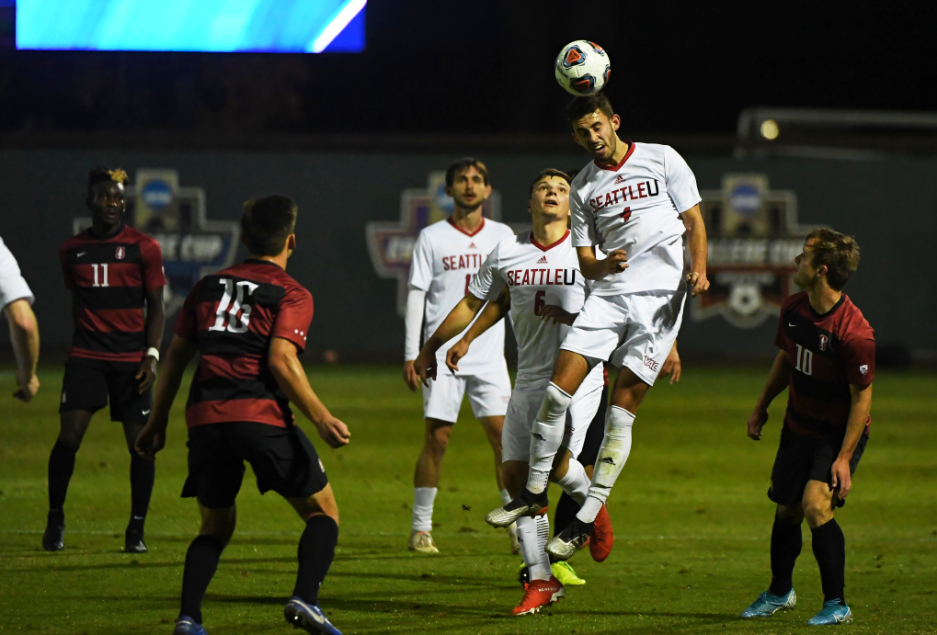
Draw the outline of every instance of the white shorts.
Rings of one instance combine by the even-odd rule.
[[[589,295],[560,348],[583,355],[593,365],[607,360],[617,367],[626,367],[649,385],[653,385],[677,337],[682,321],[686,288],[683,284],[677,291],[652,291],[612,296]]]
[[[511,392],[511,385],[506,363],[494,366],[488,372],[474,375],[454,375],[444,365],[438,368],[436,381],[429,381],[429,386],[423,386],[422,390],[424,407],[424,417],[452,423],[457,421],[463,397],[467,393],[473,413],[476,418],[505,415]]]
[[[541,383],[526,385],[516,385],[509,402],[502,433],[502,461],[529,461],[531,432],[550,380]],[[587,431],[598,409],[602,397],[604,382],[604,372],[599,364],[589,373],[572,398],[567,414],[567,423],[562,446],[569,450],[574,459],[578,456],[582,448]]]

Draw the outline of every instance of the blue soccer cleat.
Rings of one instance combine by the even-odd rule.
[[[284,613],[286,620],[296,628],[301,628],[310,633],[317,633],[331,635],[343,635],[340,631],[330,622],[318,604],[309,604],[294,595],[285,606]]]
[[[825,602],[822,609],[813,617],[807,621],[807,624],[812,626],[819,625],[827,625],[848,624],[853,622],[853,615],[849,606],[845,604],[842,600],[837,599]]]
[[[195,622],[194,619],[188,616],[183,615],[178,618],[173,634],[174,635],[207,635],[207,632],[201,624]]]
[[[796,604],[796,594],[792,588],[786,595],[782,596],[776,595],[768,591],[763,592],[752,604],[741,613],[740,617],[743,619],[749,619],[755,617],[769,617],[779,610],[793,609]]]

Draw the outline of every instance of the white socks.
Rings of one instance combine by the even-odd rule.
[[[632,443],[632,428],[635,415],[617,406],[610,406],[607,411],[606,420],[605,435],[595,464],[592,481],[587,498],[582,508],[577,514],[577,518],[583,522],[589,523],[593,522],[601,507],[606,501],[613,486],[628,458]]]
[[[563,440],[565,428],[567,410],[572,397],[551,382],[545,392],[544,399],[531,431],[531,440],[529,460],[530,470],[526,489],[535,494],[540,494],[546,490],[554,458]]]
[[[584,503],[590,487],[590,480],[582,464],[576,459],[570,458],[568,464],[568,469],[565,475],[555,481],[562,489],[580,505]]]
[[[505,488],[500,490],[500,494],[502,501],[502,503],[506,505],[508,503],[512,501],[513,499]]]
[[[552,574],[549,561],[549,557],[545,550],[549,534],[549,522],[545,513],[535,517],[524,516],[517,520],[517,533],[523,559],[529,570],[531,580],[549,580]]]
[[[431,531],[432,525],[433,504],[437,492],[437,488],[427,488],[415,487],[414,491],[413,518],[412,531]]]

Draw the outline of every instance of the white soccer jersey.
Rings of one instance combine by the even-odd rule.
[[[0,237],[0,311],[15,300],[24,299],[31,305],[34,300],[34,295],[22,275],[16,259]]]
[[[559,242],[547,246],[539,245],[530,231],[504,239],[495,247],[469,287],[469,292],[477,297],[491,301],[496,299],[505,285],[509,287],[511,298],[510,314],[518,345],[518,369],[516,385],[541,382],[550,379],[557,354],[570,326],[543,320],[539,316],[540,309],[547,304],[557,305],[571,313],[578,313],[582,308],[586,293],[586,281],[579,270],[578,259],[568,231]],[[600,383],[602,372],[600,363],[596,367]]]
[[[410,286],[426,292],[424,319],[424,342],[432,335],[450,312],[468,291],[471,282],[488,255],[502,238],[513,236],[513,232],[507,225],[484,218],[481,227],[472,234],[464,232],[448,220],[439,221],[422,230],[414,247],[409,282]],[[459,375],[476,375],[504,365],[504,325],[499,323],[473,342],[469,354],[459,362]],[[445,355],[449,348],[444,346],[436,353],[440,368],[445,368]],[[458,341],[461,334],[451,341]]]
[[[597,295],[615,295],[653,290],[676,290],[683,279],[684,263],[682,237],[686,230],[680,215],[701,201],[694,174],[681,156],[671,146],[633,142],[620,164],[614,167],[602,167],[593,161],[583,168],[571,185],[570,203],[574,246],[600,246],[607,253],[620,248],[627,253],[629,267],[620,273],[608,275],[596,282],[593,291]]]

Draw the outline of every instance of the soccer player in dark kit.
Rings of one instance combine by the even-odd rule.
[[[75,464],[76,454],[94,413],[110,403],[111,420],[121,422],[130,454],[131,518],[125,533],[125,552],[145,554],[144,525],[155,477],[154,464],[135,454],[134,443],[149,416],[164,324],[163,288],[166,283],[159,244],[150,237],[124,224],[126,172],[100,167],[90,171],[86,204],[92,214],[92,227],[68,240],[59,249],[67,289],[71,290],[75,332],[64,375],[60,407],[60,433],[50,455],[48,470],[49,513],[42,544],[47,552],[64,549],[64,503]]]
[[[852,477],[868,442],[875,361],[875,345],[872,328],[842,289],[859,264],[859,248],[853,238],[828,229],[816,229],[807,236],[802,253],[796,259],[795,283],[804,290],[787,298],[782,305],[776,345],[781,349],[748,423],[748,436],[757,441],[768,418],[767,407],[787,387],[790,394],[768,496],[777,506],[771,539],[771,585],[741,614],[741,618],[768,617],[779,610],[792,608],[797,600],[792,581],[793,567],[802,547],[801,522],[806,518],[812,534],[812,547],[820,569],[824,602],[822,609],[806,623],[810,625],[829,625],[853,622],[853,615],[844,598],[845,538],[834,516],[834,509],[843,505],[852,487]]]
[[[320,436],[334,449],[350,442],[347,425],[331,415],[312,390],[297,356],[304,350],[313,314],[312,295],[284,271],[295,244],[296,205],[287,197],[273,196],[247,203],[241,219],[243,240],[251,255],[247,261],[203,278],[189,294],[177,321],[149,421],[136,442],[142,456],[153,458],[164,446],[170,408],[178,390],[185,367],[197,352],[200,356],[186,407],[189,475],[181,495],[197,498],[202,519],[202,529],[188,549],[183,577],[181,609],[174,635],[203,635],[201,603],[223,551],[235,530],[236,512],[235,501],[245,471],[244,460],[251,463],[261,493],[272,490],[285,497],[306,524],[298,548],[299,569],[294,591],[285,608],[286,621],[311,633],[341,635],[318,606],[318,592],[330,566],[338,536],[338,508],[321,461],[306,435],[295,424],[290,401],[315,425]]]

